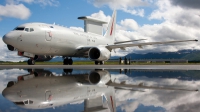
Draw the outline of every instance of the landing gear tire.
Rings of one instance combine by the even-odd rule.
[[[104,61],[95,61],[95,65],[101,64],[99,65],[104,65]]]
[[[72,59],[68,59],[69,66],[70,65],[74,64],[73,63],[73,60]]]
[[[30,59],[27,61],[28,65],[35,65],[35,61],[36,60]]]
[[[71,58],[69,59],[67,58],[63,60],[63,65],[72,65],[73,64],[73,60]]]
[[[63,61],[63,65],[68,65],[69,63],[68,64],[68,59],[64,59]]]
[[[104,61],[100,61],[100,65],[104,65]]]
[[[98,65],[100,63],[97,61],[95,61],[95,65]]]

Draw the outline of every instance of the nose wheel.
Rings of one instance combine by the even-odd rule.
[[[72,58],[65,58],[63,61],[63,65],[72,65],[73,63],[73,62]]]
[[[27,61],[28,65],[35,65],[35,60],[34,59],[30,59]]]

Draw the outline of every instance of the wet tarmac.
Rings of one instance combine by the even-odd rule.
[[[160,69],[167,70],[165,69],[170,70],[200,70],[200,65],[0,65],[0,69],[4,69],[19,68],[21,69],[26,68],[26,69],[31,68],[37,69],[46,68],[54,68],[65,69],[63,68],[68,69]]]
[[[67,111],[71,112],[90,111],[95,111],[99,112],[106,111],[129,112],[144,112],[149,111],[164,112],[168,111],[173,112],[195,112],[200,110],[199,103],[200,105],[200,95],[199,91],[200,87],[200,65],[100,65],[96,66],[92,65],[75,65],[71,66],[61,65],[35,65],[31,66],[25,65],[6,65],[4,66],[0,66],[0,111],[35,111],[39,112],[50,111]]]

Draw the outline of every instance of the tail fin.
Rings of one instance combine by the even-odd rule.
[[[109,91],[104,94],[105,97],[107,101],[108,106],[111,112],[116,112],[116,106],[115,93],[115,89],[112,87],[108,87]]]
[[[112,15],[112,17],[108,25],[107,31],[106,32],[104,36],[111,41],[112,44],[114,44],[115,37],[116,23],[116,19],[117,13],[115,9]]]

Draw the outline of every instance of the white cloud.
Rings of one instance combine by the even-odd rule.
[[[118,0],[117,2],[114,0],[108,0],[110,1],[106,0],[87,0],[92,3],[97,7],[104,6],[104,5],[108,5],[110,8],[115,9],[123,8],[134,7],[143,6],[147,6],[148,4],[148,2],[147,1],[139,0]]]
[[[18,56],[16,51],[9,51],[6,45],[3,41],[1,37],[0,38],[0,53],[1,51],[0,61],[10,61],[17,62],[27,60],[27,58],[19,56]]]
[[[91,14],[91,17],[97,18],[101,20],[108,21],[109,22],[111,18],[111,16],[106,16],[102,10],[101,10],[97,13],[95,13]]]
[[[57,6],[59,5],[59,1],[55,0],[6,0],[6,5],[0,5],[0,20],[2,20],[2,17],[8,17],[20,19],[25,20],[23,19],[28,19],[30,17],[31,13],[30,9],[26,7],[23,3],[25,3],[32,4],[32,3],[41,5],[42,6]]]
[[[144,9],[139,9],[135,10],[127,9],[123,8],[122,10],[127,13],[131,13],[130,14],[139,16],[144,17]]]
[[[1,9],[0,13],[0,17],[11,17],[21,19],[27,19],[31,14],[30,10],[28,8],[22,4],[8,4],[4,5],[6,6],[0,5],[0,11]]]
[[[14,69],[9,69],[5,70],[0,70],[0,92],[2,92],[6,87],[9,81],[17,81],[17,77],[20,75],[24,75],[28,74],[28,72],[24,70]]]
[[[149,1],[139,0],[117,0],[119,1],[113,0],[108,0],[110,1],[106,0],[87,0],[94,5],[94,6],[99,7],[107,5],[108,6],[112,9],[116,9],[121,10],[127,13],[131,13],[130,14],[139,16],[143,17],[144,15],[144,9],[137,9],[138,8],[136,7],[147,6],[149,5]],[[135,9],[133,8],[137,8]]]
[[[80,31],[84,31],[85,30],[81,27],[68,27],[71,29]]]
[[[59,1],[57,0],[5,0],[8,2],[6,3],[13,4],[26,3],[30,4],[34,3],[35,4],[40,4],[42,6],[48,6],[46,5],[53,6],[58,6],[59,5]]]
[[[124,19],[126,20],[121,20],[120,24],[126,29],[124,30],[137,30],[139,26],[138,25],[136,21],[132,19]]]
[[[120,90],[116,91],[116,98],[117,106],[121,108],[121,110],[129,111],[133,111],[138,108],[138,105],[150,106],[159,107],[166,109],[166,111],[170,111],[175,110],[181,106],[190,104],[194,104],[199,103],[200,98],[199,97],[199,93],[197,92],[191,92],[181,91],[175,90],[177,91],[169,90],[164,90],[146,89],[140,89],[145,91],[146,92],[132,91]],[[121,74],[119,75],[113,75],[111,76],[114,81],[114,78],[116,82],[126,81],[127,84],[133,84],[138,85],[138,84],[143,82],[145,86],[146,85],[149,86],[153,86],[164,85],[164,87],[168,87],[177,88],[175,87],[182,88],[198,88],[200,85],[200,81],[192,81],[180,80],[173,78],[150,78],[142,76],[133,78],[126,75]],[[194,110],[192,105],[189,105],[191,106],[187,108]],[[134,102],[129,103],[130,100]]]

